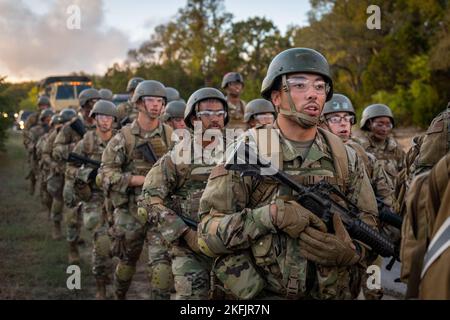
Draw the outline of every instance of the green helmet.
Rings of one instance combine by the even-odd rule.
[[[226,88],[227,84],[231,82],[239,82],[243,84],[245,83],[241,74],[237,72],[230,72],[226,74],[225,74],[222,81],[222,86],[221,84],[222,89]]]
[[[82,107],[90,100],[95,99],[101,99],[101,97],[99,91],[93,88],[89,88],[82,91],[81,92],[78,97],[81,108]]]
[[[63,122],[62,117],[58,114],[54,114],[51,119],[49,125],[52,126],[59,124],[62,124]]]
[[[101,97],[101,99],[105,100],[112,101],[113,97],[113,92],[111,90],[102,88],[102,89],[99,90],[99,93]]]
[[[321,115],[325,116],[328,114],[332,113],[341,112],[346,112],[351,114],[354,116],[354,120],[352,123],[353,126],[356,122],[356,114],[353,106],[352,103],[348,97],[344,95],[340,94],[333,94],[332,99],[327,102],[326,102]]]
[[[166,87],[166,92],[167,102],[169,103],[173,101],[176,101],[181,99],[179,92],[179,91],[174,88],[170,87]]]
[[[47,117],[51,117],[55,114],[54,113],[51,109],[45,109],[41,111],[39,119],[41,120]]]
[[[184,115],[186,107],[186,103],[185,103],[181,101],[173,101],[168,103],[166,107],[163,115],[162,118],[163,121],[167,121],[171,119],[172,118],[184,118]]]
[[[297,73],[301,72],[321,75],[330,87],[327,96],[327,101],[330,100],[333,94],[333,85],[329,65],[325,57],[320,53],[312,49],[306,48],[291,48],[279,53],[272,61],[269,66],[266,77],[264,79],[262,84],[261,93],[265,99],[270,100],[273,87],[277,79],[284,74]]]
[[[205,87],[197,90],[189,97],[186,107],[184,115],[184,121],[188,128],[193,129],[190,119],[196,110],[195,110],[199,102],[209,99],[216,99],[222,102],[222,103],[226,112],[226,114],[224,123],[226,126],[229,120],[228,111],[228,104],[226,99],[222,92],[217,89],[209,87]]]
[[[360,127],[362,130],[369,131],[369,129],[367,125],[367,121],[374,118],[381,117],[389,117],[391,121],[393,126],[394,126],[394,119],[393,114],[390,108],[387,106],[383,104],[373,104],[368,106],[363,110],[362,117]]]
[[[162,83],[154,80],[145,80],[141,82],[137,85],[137,86],[132,97],[131,102],[135,103],[142,97],[146,96],[150,96],[161,97],[167,100],[166,95],[166,89]]]
[[[61,123],[64,123],[71,120],[73,118],[77,116],[77,112],[73,109],[67,108],[63,109],[62,109],[59,114],[61,117]]]
[[[99,114],[111,116],[117,118],[117,109],[116,105],[112,102],[107,100],[98,100],[94,105],[89,115],[89,117],[95,118],[95,115]]]
[[[254,99],[247,104],[245,108],[244,121],[245,123],[249,122],[252,116],[257,114],[266,113],[272,113],[275,118],[276,114],[275,109],[273,105],[270,101],[263,99]]]
[[[51,105],[49,97],[45,96],[40,96],[38,99],[37,105],[39,106],[40,105],[49,105],[49,106]]]
[[[134,91],[140,82],[144,81],[144,79],[140,77],[132,77],[128,82],[127,86],[126,91],[130,93],[132,91]]]

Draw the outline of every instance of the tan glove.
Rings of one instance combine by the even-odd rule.
[[[335,214],[333,217],[333,223],[335,231],[335,235],[319,231],[310,227],[307,227],[304,232],[300,234],[300,254],[307,259],[317,263],[323,266],[349,266],[358,262],[361,259],[356,250],[356,248],[346,230],[339,216]]]
[[[197,232],[190,228],[188,228],[186,233],[185,233],[183,237],[186,242],[190,248],[192,250],[196,253],[200,253],[201,252],[198,245],[198,239]]]
[[[321,219],[299,204],[295,201],[291,201],[285,202],[277,200],[276,202],[277,210],[273,222],[279,229],[287,233],[290,237],[294,238],[298,238],[301,233],[309,226],[326,232],[326,228],[325,224],[321,220]]]

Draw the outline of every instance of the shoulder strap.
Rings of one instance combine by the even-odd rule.
[[[173,131],[172,127],[169,126],[165,124],[163,124],[163,133],[164,137],[163,138],[165,142],[168,149],[172,149],[171,148],[173,144],[173,143],[171,139]]]
[[[338,176],[347,184],[349,181],[349,156],[346,148],[344,144],[340,138],[330,132],[319,127],[319,131],[324,135],[327,142],[331,150],[333,157],[334,165]]]

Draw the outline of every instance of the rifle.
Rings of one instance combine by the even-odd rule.
[[[195,221],[189,218],[177,213],[178,216],[183,220],[186,225],[196,231],[197,231],[197,226],[199,224]]]
[[[75,121],[70,124],[70,127],[82,137],[83,137],[86,132],[85,126],[81,120],[82,119],[77,118]]]
[[[387,238],[365,223],[359,218],[360,210],[337,189],[329,183],[322,181],[311,187],[306,187],[298,183],[288,174],[276,168],[268,161],[258,156],[254,150],[243,141],[238,143],[234,151],[227,159],[225,165],[225,169],[241,172],[241,176],[255,176],[261,179],[269,177],[290,188],[298,194],[296,201],[317,216],[322,219],[329,231],[333,231],[333,225],[332,218],[334,214],[338,214],[351,238],[358,240],[372,248],[373,251],[384,257],[393,257],[399,261],[399,249]],[[261,168],[267,168],[272,174],[268,177],[261,175]],[[348,208],[343,206],[330,195],[337,197],[346,203]]]
[[[390,207],[385,204],[381,199],[377,197],[376,200],[377,200],[377,204],[379,216],[379,220],[388,224],[400,230],[402,226],[403,220],[401,216],[393,212]]]
[[[69,156],[67,161],[71,163],[75,163],[79,165],[86,164],[84,165],[89,165],[95,169],[89,174],[89,178],[92,179],[97,175],[98,170],[101,166],[101,162],[99,161],[93,160],[73,152],[69,152]]]
[[[144,142],[136,147],[143,155],[146,161],[153,164],[157,162],[158,158],[152,148],[150,144],[146,142]]]
[[[121,127],[123,127],[130,123],[132,123],[132,120],[128,117],[130,116],[127,116],[121,120],[120,123]]]

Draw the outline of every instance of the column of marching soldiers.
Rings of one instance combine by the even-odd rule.
[[[261,89],[262,98],[246,103],[240,98],[244,85],[243,77],[235,71],[223,76],[222,88],[226,95],[217,89],[208,87],[197,89],[185,103],[176,90],[156,81],[134,77],[128,83],[129,100],[117,107],[112,102],[112,91],[105,89],[87,89],[80,93],[78,111],[68,108],[54,114],[47,97],[41,96],[38,101],[40,112],[29,117],[24,130],[24,144],[29,154],[31,193],[39,183],[40,197],[53,224],[52,236],[56,241],[62,238],[61,224],[64,219],[69,264],[79,264],[80,229],[84,228],[92,234],[92,271],[96,280],[96,298],[125,299],[143,248],[148,251],[147,267],[151,299],[253,299],[277,297],[292,299],[355,299],[362,293],[366,299],[382,299],[384,289],[367,286],[367,266],[382,266],[381,253],[353,236],[344,218],[334,212],[326,224],[297,198],[294,190],[269,177],[240,176],[239,172],[225,169],[222,152],[210,151],[220,142],[235,146],[226,136],[207,137],[208,130],[224,132],[225,128],[234,128],[254,134],[263,129],[276,130],[281,168],[303,186],[312,187],[324,181],[345,195],[344,208],[353,202],[359,211],[358,218],[396,245],[396,257],[402,261],[401,280],[408,284],[407,298],[449,298],[449,232],[450,228],[448,179],[450,164],[448,153],[450,141],[449,107],[436,117],[425,134],[415,137],[411,148],[406,155],[393,136],[394,116],[388,106],[377,103],[365,107],[359,127],[362,133],[356,138],[352,133],[352,126],[357,122],[355,110],[349,98],[333,92],[333,84],[327,60],[317,51],[306,48],[292,48],[277,55],[270,64]],[[179,151],[174,144],[187,143],[193,158],[189,163],[178,163]],[[402,226],[382,220],[381,215],[387,211],[403,219]],[[172,140],[172,134],[184,129],[187,134]],[[195,129],[201,130],[200,141],[192,139]],[[203,151],[199,154],[194,151],[196,142]]]

